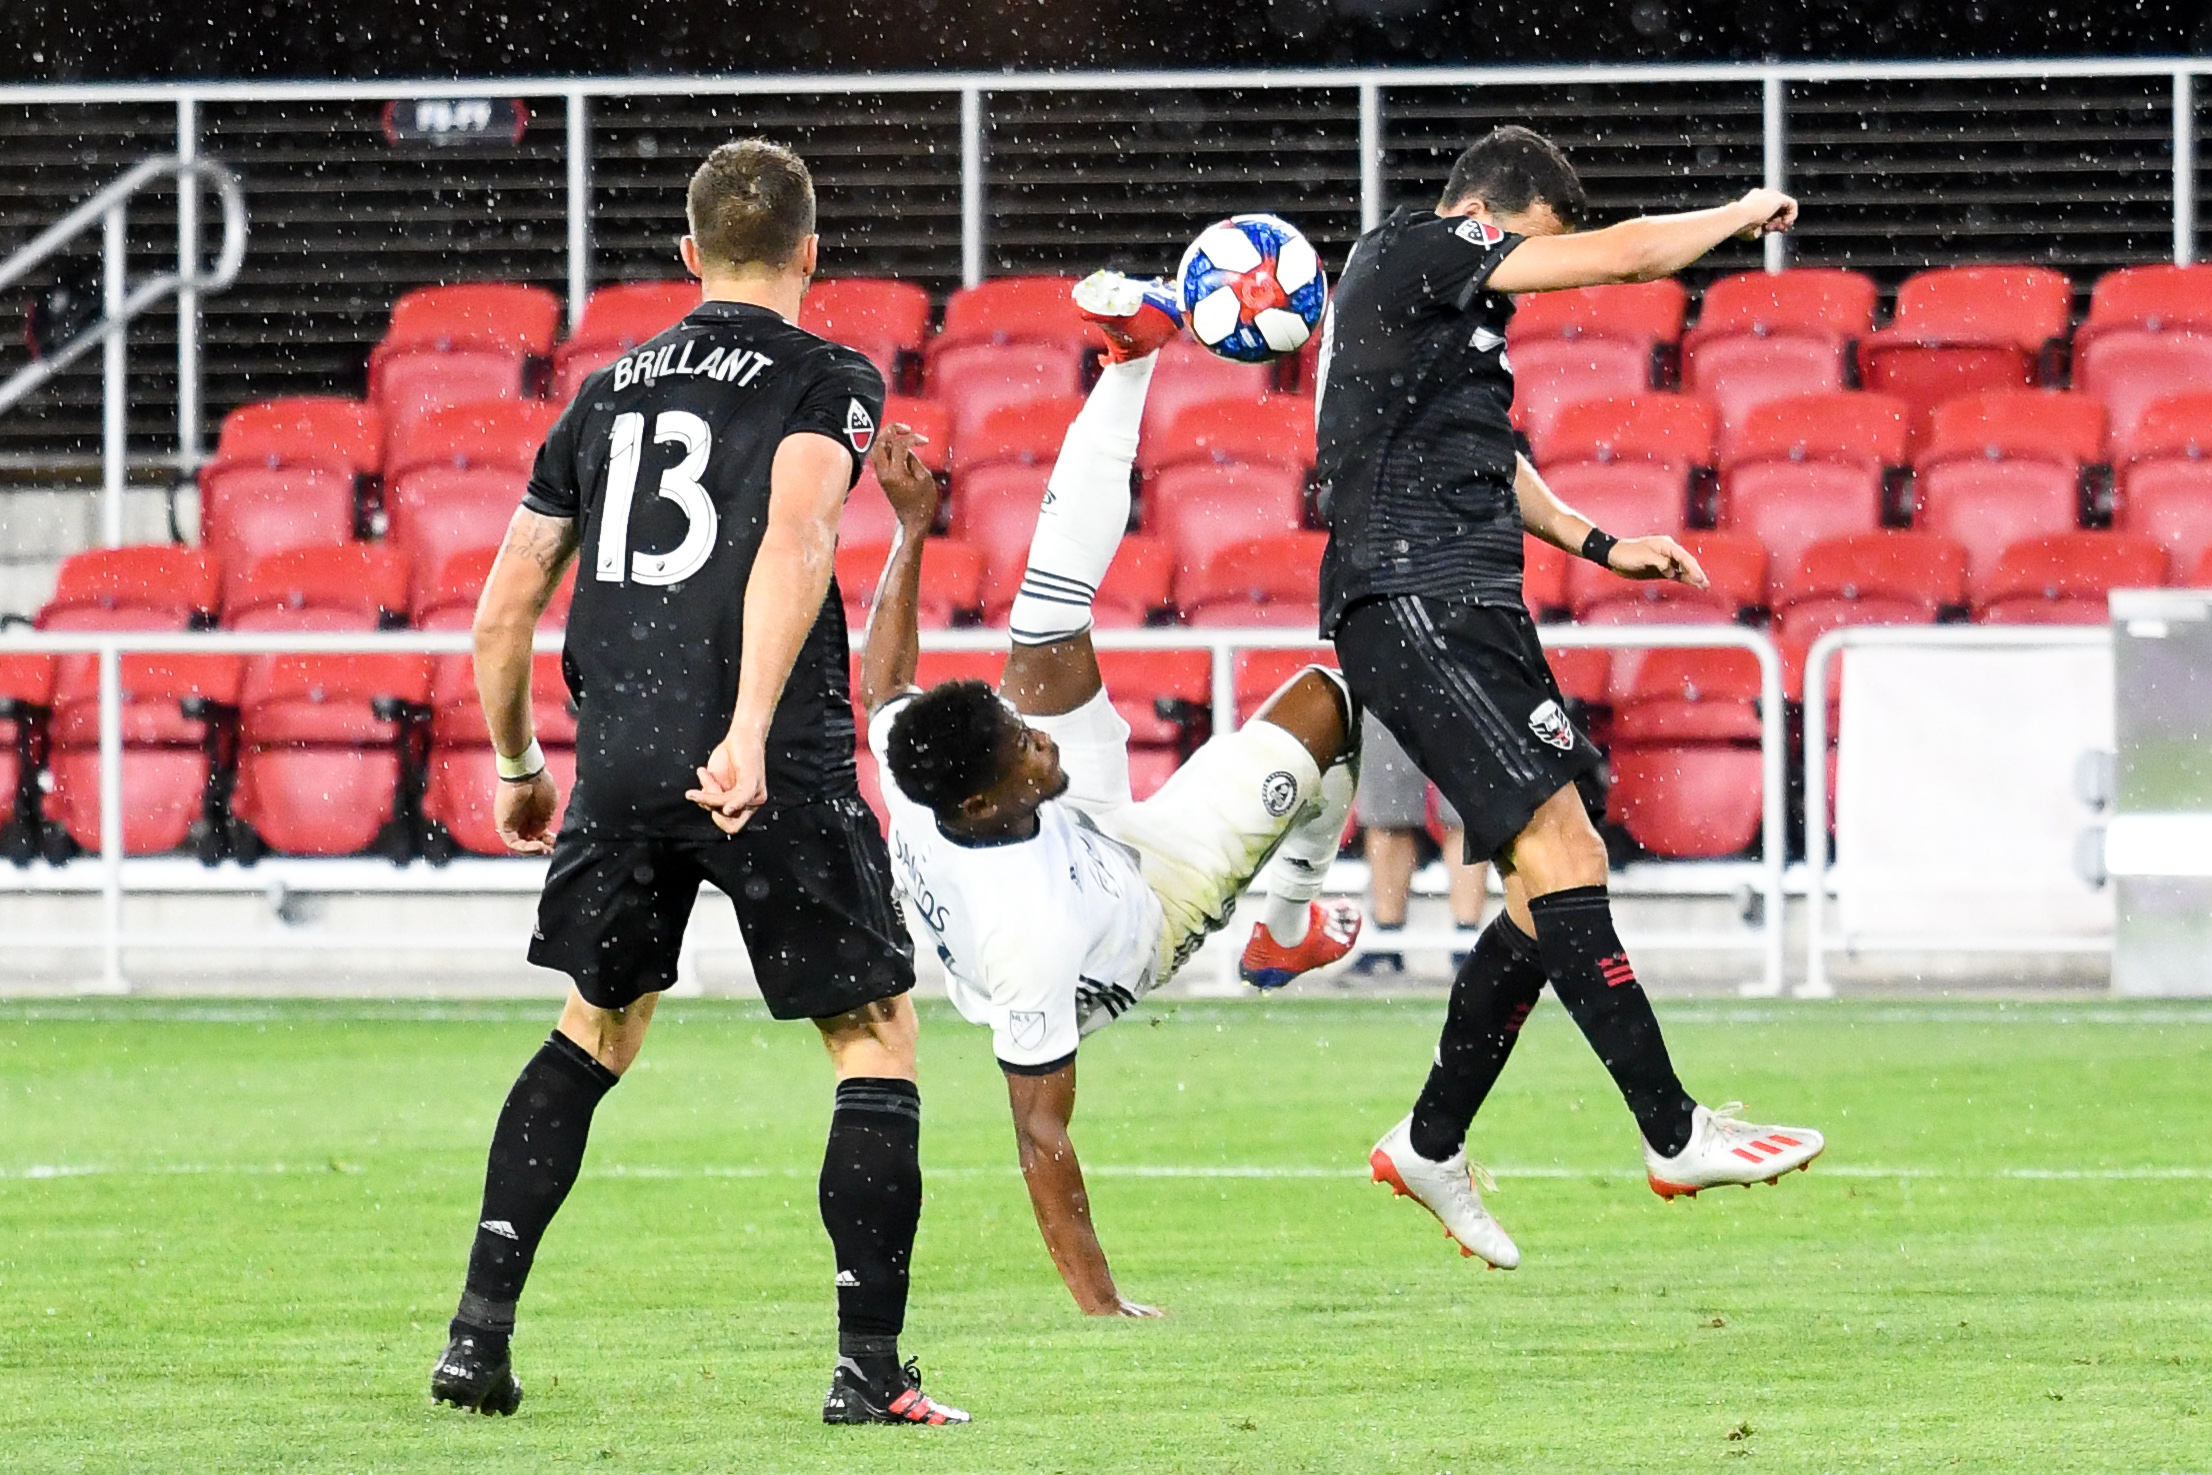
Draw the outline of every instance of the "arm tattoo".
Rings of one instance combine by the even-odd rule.
[[[549,576],[560,572],[577,549],[578,541],[574,520],[531,514],[516,519],[509,532],[507,548],[519,557],[526,558]]]

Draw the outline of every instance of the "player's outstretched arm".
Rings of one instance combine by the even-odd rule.
[[[1735,236],[1753,237],[1789,229],[1796,221],[1797,202],[1780,191],[1756,188],[1732,204],[1710,209],[1634,219],[1589,232],[1528,236],[1504,258],[1487,278],[1490,289],[1510,293],[1535,292],[1665,278],[1683,269],[1723,242]]]
[[[1121,1298],[1094,1230],[1083,1176],[1068,1131],[1075,1100],[1076,1063],[1072,1061],[1046,1075],[1006,1074],[1021,1167],[1041,1232],[1055,1264],[1085,1315],[1151,1317],[1163,1315],[1159,1310]]]
[[[838,439],[804,430],[784,437],[772,464],[768,520],[745,587],[739,690],[729,731],[697,773],[701,787],[686,796],[709,810],[719,829],[736,834],[766,801],[765,744],[769,725],[797,657],[822,608],[834,570],[838,525],[851,479],[851,452]]]
[[[559,798],[536,745],[531,697],[532,645],[535,628],[579,544],[573,519],[547,516],[525,507],[517,509],[482,593],[472,627],[475,673],[487,727],[502,770],[494,800],[495,825],[505,844],[518,853],[541,854],[551,851],[550,828]]]
[[[904,424],[891,424],[881,431],[868,459],[899,521],[899,529],[877,591],[862,658],[862,697],[865,710],[872,713],[885,702],[913,687],[918,663],[918,601],[923,546],[939,504],[936,480],[915,454],[914,447],[927,441]]]
[[[1538,538],[1579,557],[1595,525],[1558,499],[1525,456],[1516,458],[1516,493],[1526,531]],[[1694,557],[1671,537],[1652,535],[1619,537],[1606,555],[1608,568],[1623,577],[1640,580],[1669,579],[1703,590],[1709,582]]]

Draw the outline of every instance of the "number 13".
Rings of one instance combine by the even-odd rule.
[[[598,581],[620,584],[627,577],[642,585],[663,587],[683,582],[699,572],[716,547],[719,515],[699,479],[712,450],[709,427],[698,415],[674,410],[658,414],[654,429],[655,444],[678,443],[684,448],[683,460],[661,474],[657,495],[675,503],[686,515],[686,533],[671,553],[629,552],[629,525],[643,449],[645,415],[633,412],[617,415],[612,426],[606,496],[596,549],[595,576]]]

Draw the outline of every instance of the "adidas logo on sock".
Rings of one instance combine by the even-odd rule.
[[[840,1269],[834,1282],[837,1288],[858,1288],[860,1283],[856,1275],[849,1270]]]
[[[481,1229],[519,1243],[519,1236],[509,1221],[499,1220],[485,1220],[480,1223]]]

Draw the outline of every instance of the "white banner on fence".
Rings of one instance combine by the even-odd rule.
[[[2115,922],[2111,891],[2093,889],[2075,874],[2077,838],[2098,819],[2075,792],[2074,769],[2083,751],[2113,746],[2112,658],[2108,648],[2010,650],[1861,648],[1845,657],[1836,790],[1836,889],[1843,932],[1852,939],[1959,936],[2041,938],[2111,932]]]

